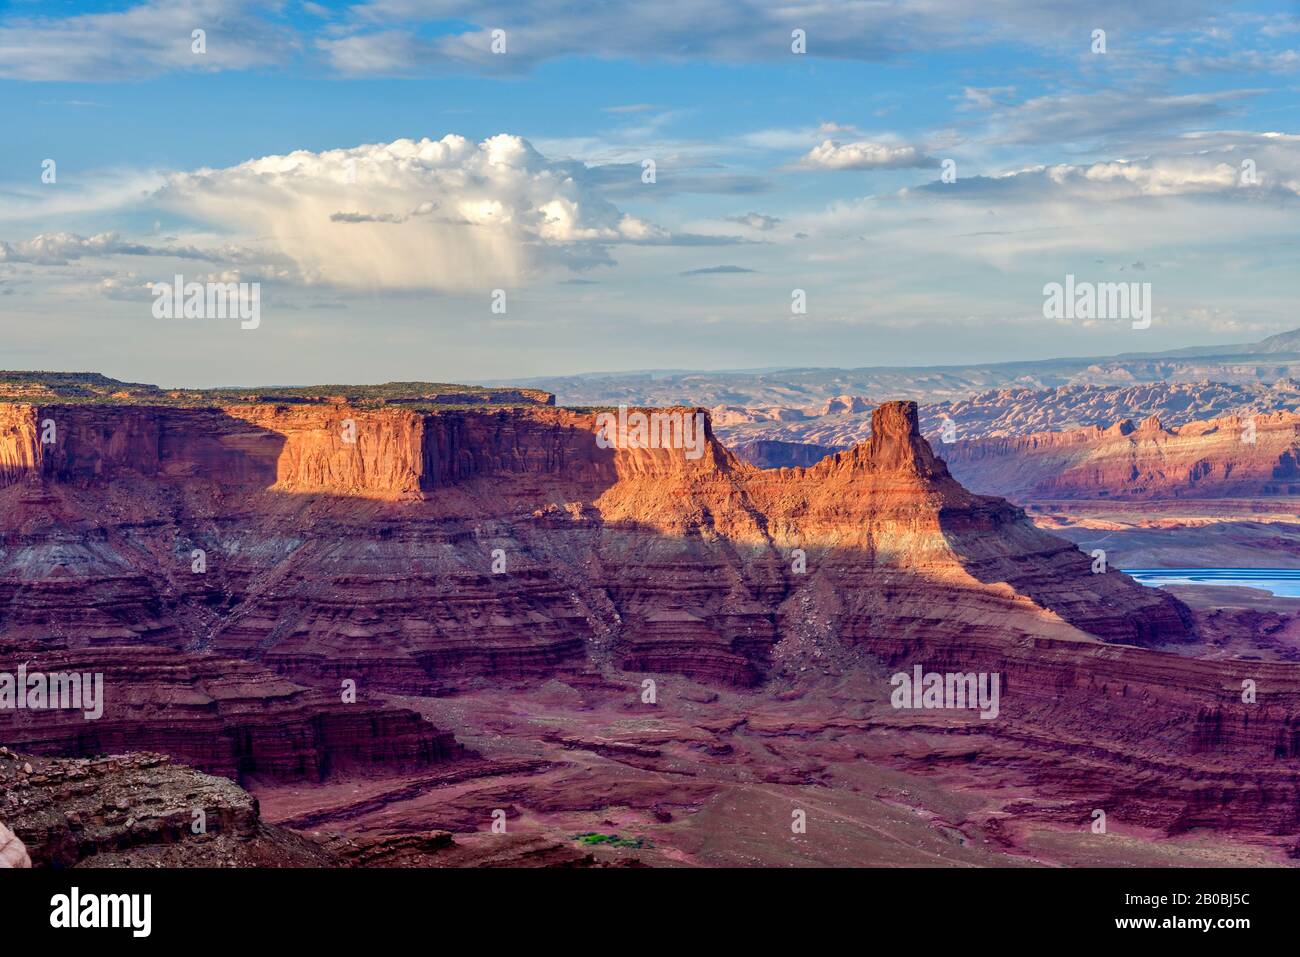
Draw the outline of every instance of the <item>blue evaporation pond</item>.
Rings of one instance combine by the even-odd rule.
[[[1122,570],[1144,585],[1155,587],[1170,585],[1211,585],[1249,587],[1266,590],[1280,597],[1300,597],[1300,569],[1262,568],[1142,568]]]

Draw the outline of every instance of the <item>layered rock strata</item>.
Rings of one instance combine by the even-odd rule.
[[[364,690],[354,703],[339,693],[304,687],[248,662],[215,655],[144,646],[57,647],[0,641],[0,740],[31,753],[88,755],[143,750],[164,752],[209,773],[238,780],[318,781],[339,772],[379,773],[420,767],[464,757],[464,748],[414,712],[365,699]],[[20,708],[6,679],[25,687],[24,707]],[[37,698],[37,689],[53,689],[57,685],[65,690],[57,700],[52,690]]]
[[[547,407],[426,412],[332,407],[246,406],[199,410],[7,405],[0,440],[7,486],[0,489],[0,628],[35,643],[56,637],[72,646],[133,642],[211,650],[264,663],[293,678],[332,687],[350,677],[371,689],[410,694],[441,693],[477,680],[530,680],[607,661],[628,669],[681,672],[706,680],[752,686],[769,673],[771,647],[797,623],[803,596],[830,595],[828,616],[849,640],[868,642],[881,635],[925,634],[936,640],[983,630],[1011,635],[1058,634],[1128,643],[1163,643],[1186,639],[1189,619],[1179,603],[1113,572],[1094,576],[1089,559],[1069,544],[1035,529],[1016,507],[965,492],[918,434],[915,405],[890,402],[878,408],[870,441],[801,469],[761,470],[740,462],[705,430],[699,446],[602,448],[597,415]],[[53,443],[39,441],[48,421],[57,428]],[[661,415],[704,415],[696,409],[661,411]]]
[[[1104,429],[1096,427],[1023,436],[958,441],[944,447],[945,457],[957,478],[975,491],[1000,494],[1019,502],[1076,499],[1146,500],[1158,499],[1300,496],[1300,414],[1281,412],[1267,415],[1229,417],[1188,423],[1177,428],[1166,428],[1154,416],[1137,424],[1127,419]]]

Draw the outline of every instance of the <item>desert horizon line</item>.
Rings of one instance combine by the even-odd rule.
[[[1187,354],[1206,358],[1221,354],[1212,350],[1257,345],[1292,335],[1297,335],[1297,352],[1300,352],[1300,325],[1259,339],[1147,352],[1141,351],[1084,355],[1060,355],[1029,359],[1011,359],[995,362],[844,366],[808,365],[785,365],[753,367],[691,368],[637,368],[485,378],[451,379],[440,377],[426,379],[394,378],[377,381],[328,382],[320,381],[235,383],[229,382],[207,385],[166,385],[129,379],[121,379],[98,370],[82,369],[0,369],[0,376],[19,375],[98,376],[127,386],[146,386],[162,390],[198,390],[202,391],[342,387],[376,387],[401,384],[456,386],[490,389],[494,388],[533,387],[533,383],[562,379],[596,379],[622,376],[751,375],[799,372],[858,372],[877,371],[990,368],[1051,362],[1130,358],[1145,356],[1175,356]]]

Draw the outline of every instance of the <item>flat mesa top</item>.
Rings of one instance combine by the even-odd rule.
[[[393,382],[371,385],[333,385],[234,387],[203,389],[165,389],[154,385],[119,381],[98,373],[82,372],[0,371],[0,402],[56,402],[60,404],[86,404],[197,407],[252,403],[323,404],[344,403],[356,406],[396,405],[406,407],[477,405],[554,405],[554,394],[538,389],[509,387],[503,388],[428,382]]]

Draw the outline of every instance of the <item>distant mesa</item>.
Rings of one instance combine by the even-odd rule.
[[[555,405],[554,394],[529,388],[497,388],[428,382],[392,382],[376,385],[340,385],[249,387],[198,389],[164,389],[153,385],[120,381],[97,373],[77,373],[0,371],[0,401],[95,403],[188,407],[262,403],[303,404],[348,404],[364,407],[391,405],[415,406],[494,405]]]

